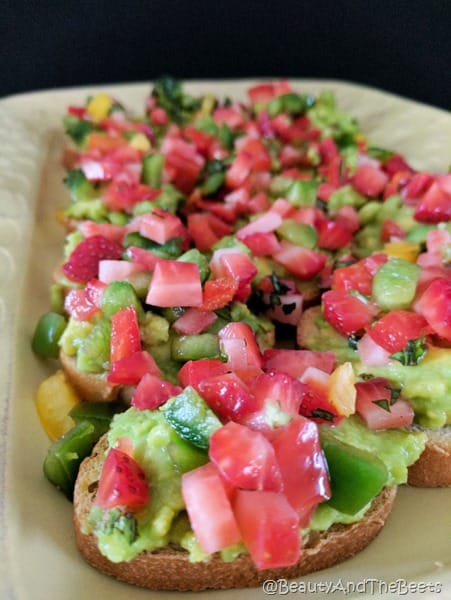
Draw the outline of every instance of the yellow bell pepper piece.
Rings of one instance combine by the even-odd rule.
[[[347,417],[355,413],[356,396],[355,381],[355,375],[352,366],[350,362],[345,362],[334,370],[330,376],[328,384],[328,400],[337,410],[339,414]]]
[[[410,262],[416,262],[416,260],[420,251],[420,247],[418,243],[403,241],[396,241],[394,242],[387,242],[382,249],[382,252],[392,257],[406,260]]]
[[[35,399],[36,408],[40,422],[49,437],[52,441],[58,438],[65,433],[75,425],[75,423],[68,413],[75,406],[81,401],[81,399],[71,384],[67,379],[63,371],[61,369],[43,381],[38,388]]]
[[[108,116],[110,110],[112,105],[112,100],[107,94],[101,93],[92,97],[89,102],[87,106],[87,111],[94,121],[100,121]]]
[[[142,151],[146,153],[150,151],[151,145],[149,139],[142,133],[136,133],[130,141],[130,146],[139,151]]]

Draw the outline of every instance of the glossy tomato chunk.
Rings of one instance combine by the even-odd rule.
[[[313,510],[319,502],[326,500],[330,497],[330,488],[327,465],[320,443],[317,425],[310,420],[300,416],[292,420],[289,424],[282,428],[272,442],[277,460],[282,474],[284,492],[289,502],[300,517],[301,525],[307,524]]]
[[[199,392],[213,411],[223,420],[233,419],[238,421],[248,414],[257,410],[257,403],[255,397],[250,393],[249,389],[234,372],[209,378],[199,383],[198,388]]]
[[[376,343],[391,353],[395,353],[404,350],[410,340],[415,340],[425,335],[429,328],[426,319],[421,315],[411,311],[399,310],[394,310],[380,318],[368,331],[369,334]]]
[[[368,428],[372,430],[405,427],[413,424],[414,412],[407,400],[398,397],[393,404],[393,393],[401,390],[393,390],[389,381],[383,378],[375,378],[365,382],[359,382],[355,384],[357,392],[356,403],[356,411],[365,422]]]
[[[294,564],[298,561],[300,554],[301,541],[298,529],[299,525],[299,518],[295,510],[291,507],[284,494],[270,491],[255,491],[237,490],[233,504],[234,514],[245,545],[250,554],[257,569],[284,567]]]
[[[213,553],[233,544],[238,543],[242,538],[223,482],[215,466],[210,463],[206,464],[182,475],[182,493],[191,526],[204,552]]]
[[[140,380],[132,397],[130,406],[134,406],[137,410],[155,409],[164,404],[170,398],[180,393],[182,388],[162,379],[156,374],[146,373]]]
[[[141,347],[140,334],[136,310],[131,305],[116,312],[111,318],[111,349],[110,354],[111,362],[113,363],[140,351]]]
[[[245,426],[231,421],[213,433],[210,439],[209,456],[211,460],[223,477],[236,488],[252,490],[263,490],[282,491],[282,479],[280,470],[276,460],[274,450],[270,442],[260,432],[254,431]]]
[[[146,351],[138,351],[130,355],[125,356],[118,360],[111,363],[111,367],[108,376],[108,383],[126,385],[134,385],[138,384],[142,377],[147,374],[160,375],[160,370],[153,357]]]
[[[417,303],[416,308],[424,317],[435,332],[446,340],[451,341],[451,279],[439,278],[433,281],[424,292]]]
[[[346,337],[364,328],[370,324],[376,312],[372,304],[364,302],[355,296],[333,290],[324,293],[322,297],[324,316],[329,323],[340,333]]]
[[[146,300],[147,304],[163,307],[192,306],[200,306],[202,303],[202,290],[199,269],[195,263],[172,260],[167,260],[156,263],[152,279]]]

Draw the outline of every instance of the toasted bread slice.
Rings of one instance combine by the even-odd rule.
[[[419,487],[446,487],[451,486],[451,426],[447,426],[436,430],[414,426],[414,430],[426,432],[428,439],[425,449],[418,461],[409,467],[408,484]]]
[[[408,483],[413,486],[434,488],[451,486],[451,426],[434,429],[420,427],[415,425],[412,430],[425,432],[429,438],[425,449],[418,461],[409,467]],[[316,319],[319,311],[318,306],[305,311],[302,316],[297,331],[297,342],[300,347],[308,347],[308,340],[318,335],[319,331],[316,323]]]
[[[113,563],[103,556],[98,548],[95,536],[83,534],[81,524],[86,518],[90,510],[101,471],[106,443],[104,436],[95,448],[92,455],[82,463],[74,491],[74,522],[76,542],[81,553],[88,563],[100,571],[123,581],[143,587],[156,590],[199,591],[207,589],[236,588],[257,586],[267,579],[293,578],[335,565],[355,555],[369,544],[381,530],[392,508],[396,493],[396,487],[385,488],[374,501],[363,520],[350,525],[335,525],[325,533],[310,533],[303,550],[302,557],[294,566],[284,568],[259,571],[255,568],[249,555],[241,555],[231,562],[224,562],[218,555],[214,555],[211,560],[204,562],[190,563],[187,552],[175,547],[169,547],[153,552],[143,552],[129,562]]]
[[[86,403],[87,402],[107,402],[115,400],[119,394],[120,386],[112,386],[108,384],[106,374],[83,373],[78,370],[75,358],[69,356],[61,351],[60,354],[60,360],[65,373],[67,377]]]

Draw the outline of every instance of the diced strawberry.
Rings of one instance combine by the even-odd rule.
[[[116,242],[110,240],[100,235],[95,235],[80,242],[71,253],[66,263],[62,266],[62,270],[65,276],[69,279],[81,283],[85,283],[98,276],[99,261],[106,259],[118,260],[122,254],[122,246]]]
[[[372,304],[364,302],[355,296],[346,293],[330,290],[323,294],[322,299],[324,315],[327,321],[339,332],[344,336],[348,336],[364,328],[369,325],[376,313],[374,306]]]
[[[207,329],[217,319],[217,315],[212,311],[200,310],[196,308],[188,308],[181,317],[178,318],[172,325],[177,333],[187,335],[196,335]]]
[[[388,176],[380,169],[369,164],[363,164],[358,167],[353,179],[353,186],[358,192],[371,197],[376,197],[380,195],[384,189],[388,181]]]
[[[410,340],[415,340],[425,335],[428,325],[426,320],[423,316],[407,310],[394,310],[380,318],[368,331],[369,334],[377,344],[381,346],[389,352],[394,353],[404,350]]]
[[[157,375],[148,372],[141,377],[131,400],[131,406],[133,406],[138,410],[155,409],[162,405],[170,398],[180,393],[182,388],[167,381],[163,380]]]
[[[137,351],[130,355],[127,355],[113,362],[108,375],[108,383],[112,384],[131,385],[137,385],[146,374],[159,375],[160,371],[153,357],[146,351]]]

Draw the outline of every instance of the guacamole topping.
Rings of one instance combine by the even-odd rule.
[[[392,361],[389,365],[382,367],[359,367],[359,373],[367,373],[379,377],[384,377],[402,387],[402,396],[409,401],[415,412],[415,421],[424,427],[437,428],[451,424],[451,349],[441,348],[429,348],[425,358],[415,366],[405,366],[397,361]]]
[[[100,551],[110,560],[114,562],[130,560],[145,549],[150,551],[175,543],[189,552],[191,561],[205,560],[208,556],[201,549],[189,525],[181,492],[181,477],[183,473],[202,465],[208,461],[207,453],[180,438],[167,421],[162,410],[137,410],[133,407],[114,417],[108,436],[109,448],[114,447],[118,439],[126,437],[133,443],[134,457],[144,470],[149,481],[151,502],[146,507],[132,515],[122,513],[116,509],[106,511],[94,504],[84,528],[84,533],[95,533]],[[387,485],[402,484],[407,480],[407,466],[413,463],[423,451],[426,440],[425,434],[411,433],[401,430],[379,431],[375,432],[367,429],[358,417],[351,417],[341,422],[336,428],[327,428],[336,438],[350,445],[370,452],[381,459],[388,471]],[[363,518],[366,508],[353,515],[344,514],[325,503],[317,508],[309,528],[315,530],[325,530],[335,523],[350,523]],[[231,560],[245,549],[240,544],[223,550],[221,554],[224,560]]]

